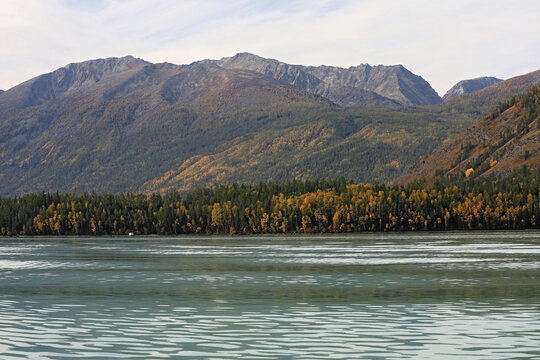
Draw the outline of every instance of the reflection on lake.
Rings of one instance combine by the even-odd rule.
[[[0,240],[0,353],[2,359],[101,359],[118,358],[267,359],[271,358],[318,359],[483,359],[540,359],[540,232],[475,232],[455,233],[364,234],[347,236],[189,237],[18,238]]]

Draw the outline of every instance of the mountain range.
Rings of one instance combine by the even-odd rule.
[[[443,141],[465,129],[499,102],[523,92],[540,81],[540,71],[500,82],[479,91],[458,96],[442,103],[440,98],[426,81],[401,66],[377,66],[361,65],[347,69],[325,66],[314,67],[291,65],[245,53],[228,58],[200,61],[189,65],[155,64],[133,57],[101,59],[72,64],[29,80],[0,94],[0,195],[10,195],[41,191],[149,192],[176,189],[183,191],[196,187],[220,183],[274,181],[341,176],[362,182],[388,182],[396,179],[421,156],[426,156]]]

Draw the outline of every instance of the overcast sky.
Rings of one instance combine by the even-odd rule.
[[[401,64],[428,81],[441,96],[459,80],[487,75],[506,78],[540,69],[540,0],[534,0],[307,0],[5,0],[0,1],[0,88],[5,90],[25,80],[74,62],[97,58],[131,55],[153,62],[168,62],[183,64],[206,58],[220,58],[240,52],[248,52],[294,64],[352,66],[362,63],[391,65]]]

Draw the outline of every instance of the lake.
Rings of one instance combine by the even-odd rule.
[[[1,359],[230,359],[518,359],[540,359],[540,231],[527,232],[461,232],[293,236],[149,237],[66,237],[0,238],[0,349]]]

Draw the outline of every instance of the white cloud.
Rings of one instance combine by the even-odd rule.
[[[345,0],[289,0],[269,1],[231,0],[227,2],[216,0],[50,0],[4,0],[0,9],[0,30],[3,36],[0,51],[0,88],[6,89],[31,77],[51,71],[68,63],[100,57],[119,56],[130,54],[155,62],[187,63],[204,58],[218,58],[246,51],[292,63],[349,66],[361,63],[382,64],[402,64],[431,83],[441,95],[453,84],[465,78],[488,75],[506,78],[540,68],[540,5],[537,1],[475,0],[433,1],[429,0],[389,1]]]

